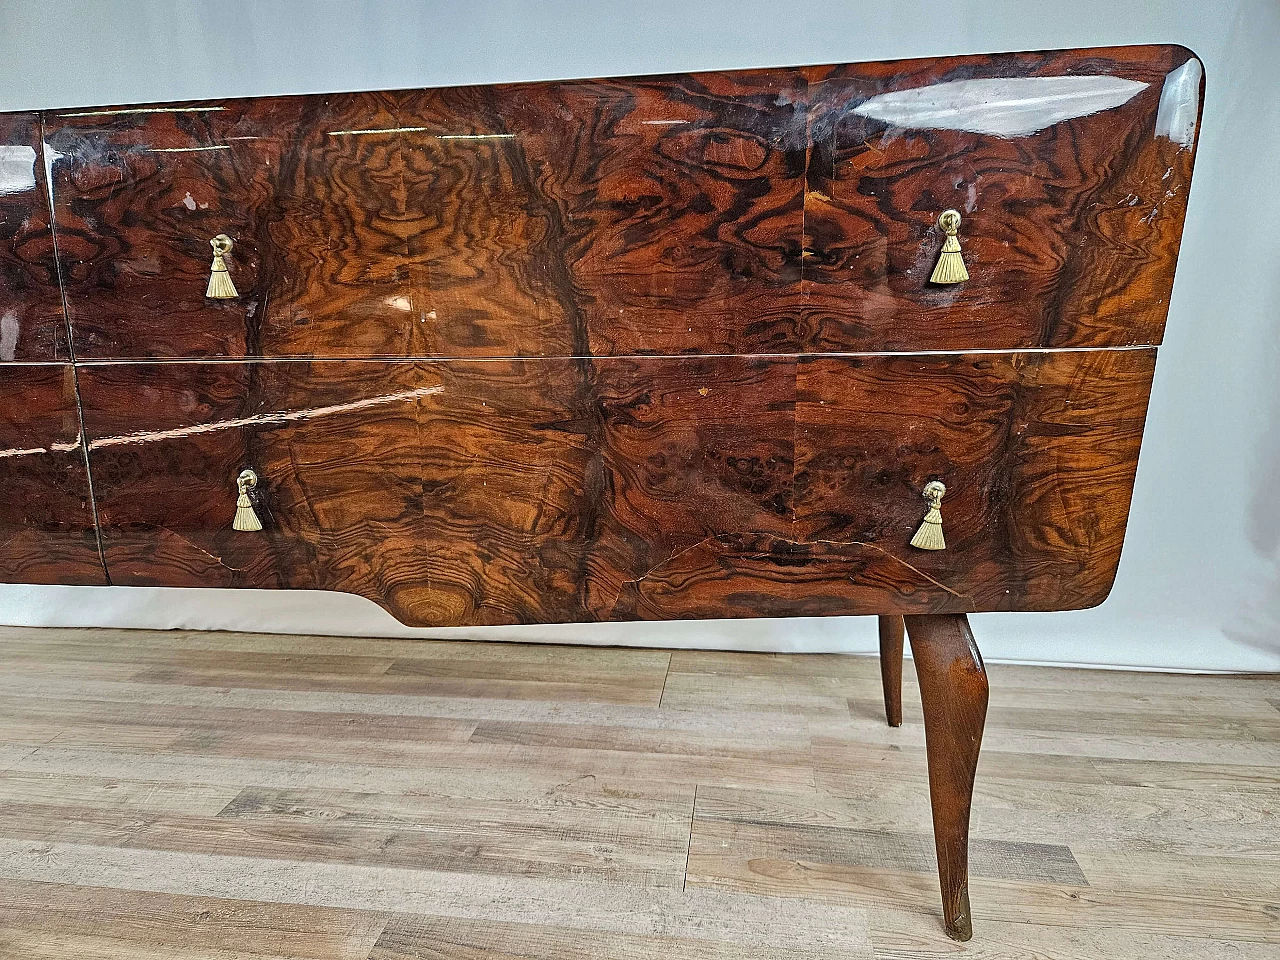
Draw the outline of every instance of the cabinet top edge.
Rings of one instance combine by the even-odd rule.
[[[234,96],[219,96],[153,101],[28,106],[0,112],[0,118],[41,115],[54,119],[86,119],[131,113],[218,110],[228,105],[258,100],[294,100],[319,97],[382,93],[389,94],[410,94],[424,91],[522,87],[533,85],[660,81],[678,77],[735,76],[794,73],[809,81],[821,82],[825,74],[845,68],[860,67],[900,68],[906,72],[927,64],[943,64],[970,61],[1012,61],[1018,58],[1049,58],[1073,55],[1083,61],[1110,59],[1153,70],[1161,58],[1169,60],[1168,70],[1176,69],[1192,59],[1199,63],[1204,77],[1203,61],[1192,49],[1176,43],[1147,43],[1090,47],[950,53],[908,58],[882,58],[835,63],[825,62],[778,65],[757,65],[668,70],[634,74],[536,77],[486,82],[388,88],[352,88],[340,90],[286,90]]]

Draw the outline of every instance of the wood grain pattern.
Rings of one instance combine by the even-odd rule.
[[[1154,358],[1154,350],[840,358],[638,358],[590,361],[292,362],[89,365],[80,372],[107,563],[116,584],[335,588],[370,597],[410,624],[488,624],[593,620],[1061,609],[1101,602],[1118,562]],[[945,480],[948,551],[926,554],[907,545],[925,510],[919,492],[932,477]],[[247,465],[264,478],[258,503],[267,528],[261,535],[234,533],[234,477]]]
[[[411,364],[337,363],[328,365],[329,378],[312,376],[308,363],[269,365],[184,365],[82,367],[81,380],[91,441],[90,451],[108,566],[119,585],[144,585],[351,588],[395,600],[400,590],[426,581],[416,390],[423,388]],[[256,500],[265,529],[258,537],[235,533],[229,525],[235,509],[235,475],[250,465],[262,477]],[[195,432],[165,440],[162,431],[194,428]],[[269,418],[255,427],[254,416]]]
[[[945,930],[952,939],[966,941],[972,938],[972,913],[969,897],[969,827],[973,792],[988,703],[988,683],[985,668],[965,615],[904,617],[920,686],[926,738],[930,792]]]
[[[561,277],[559,294],[587,336],[576,349],[596,355],[787,352],[796,346],[796,297],[801,271],[800,235],[804,209],[803,176],[807,154],[804,78],[797,70],[780,69],[496,88],[491,97],[533,177],[528,187],[560,234],[538,260],[550,257]]]
[[[0,641],[0,949],[41,960],[267,957],[314,960],[623,957],[631,960],[979,956],[992,960],[1113,960],[1118,957],[1270,960],[1280,939],[1275,796],[1280,784],[1280,743],[1272,726],[1280,681],[1276,676],[1185,676],[990,664],[993,697],[973,804],[970,866],[976,939],[963,947],[946,941],[939,921],[922,707],[908,659],[901,729],[885,726],[874,658],[173,631],[5,630]],[[366,663],[436,665],[441,686],[414,694]],[[620,705],[616,692],[671,662],[663,703]],[[370,864],[378,843],[397,864],[401,842],[444,870]],[[192,664],[186,678],[157,683],[142,675],[160,662]],[[424,762],[426,746],[455,749],[449,761]],[[839,704],[839,712],[813,713],[819,693]]]
[[[797,393],[796,516],[809,539],[824,541],[870,540],[910,567],[920,579],[946,586],[915,592],[907,579],[897,600],[903,613],[927,595],[918,612],[974,612],[985,609],[1047,609],[1094,606],[1106,597],[1118,566],[1155,358],[1154,349],[1049,353],[941,355],[858,358],[807,358],[801,365]],[[925,552],[906,546],[924,514],[920,491],[930,479],[942,479],[948,490],[942,506],[947,550]]]
[[[69,359],[67,330],[59,286],[57,260],[46,187],[45,167],[39,115],[30,113],[0,114],[0,363],[12,361],[48,361]]]
[[[1192,55],[1181,47],[1147,46],[817,67],[69,111],[46,117],[69,312],[80,357],[555,357],[1146,345],[1161,341],[1195,149],[1161,125],[1162,102],[1197,112],[1197,93],[1173,82]],[[1051,117],[1040,129],[1001,133],[943,129],[933,120],[872,120],[858,112],[877,97],[977,80],[1015,84],[1089,77],[1134,85],[1124,102]],[[945,289],[926,283],[940,240],[935,217],[949,205],[959,208],[970,282]],[[204,301],[210,238],[221,230],[237,240],[230,271],[243,296],[236,301]],[[1016,88],[1024,112],[1057,109],[1057,87]]]
[[[902,616],[878,616],[878,633],[881,674],[887,723],[892,727],[902,726],[902,667],[905,632],[905,626]]]
[[[216,105],[176,104],[164,112],[141,108],[69,111],[45,116],[46,149],[52,158],[50,183],[67,311],[78,359],[106,356],[169,356],[240,355],[245,351],[264,304],[260,283],[273,179],[280,166],[283,145],[294,133],[295,101],[232,101]],[[204,297],[212,258],[209,240],[220,232],[233,237],[235,245],[226,261],[241,298],[213,301]]]
[[[76,403],[74,372],[69,364],[13,364],[0,366],[0,491],[0,582],[85,585],[105,585],[105,573],[98,548]]]
[[[1176,71],[1193,56],[1181,46],[1147,46],[1064,52],[1011,54],[995,58],[943,58],[809,69],[810,125],[814,156],[809,166],[805,216],[805,350],[902,350],[1158,344],[1162,338],[1190,183],[1193,152],[1162,129],[1157,119],[1176,101]],[[1013,110],[1024,110],[1038,96],[1035,80],[1090,77],[1119,78],[1144,85],[1124,103],[1014,136],[948,128],[946,87],[995,77],[1029,85],[1001,93],[1021,101]],[[964,215],[959,234],[971,281],[949,287],[927,283],[943,239],[935,220],[948,207]],[[935,110],[915,126],[859,115],[869,101],[901,90],[937,89]],[[969,122],[994,123],[1002,108],[997,101]],[[1202,98],[1195,96],[1184,108],[1196,115]]]

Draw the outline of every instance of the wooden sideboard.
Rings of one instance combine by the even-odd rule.
[[[879,614],[888,720],[899,723],[904,618],[921,684],[946,930],[970,936],[966,862],[969,807],[988,691],[966,613],[1082,609],[1105,599],[1118,565],[1156,355],[1167,314],[1190,182],[1203,85],[1200,63],[1180,46],[1144,46],[635,78],[79,109],[0,115],[0,579],[6,582],[328,589],[365,595],[411,626]]]

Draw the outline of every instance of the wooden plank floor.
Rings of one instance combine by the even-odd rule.
[[[162,958],[659,960],[818,960],[828,958],[1276,958],[1280,949],[1280,677],[1204,677],[992,666],[992,705],[975,801],[972,859],[975,940],[955,945],[941,933],[919,702],[908,661],[903,728],[885,726],[875,659],[525,645],[199,633],[0,628],[0,958]]]

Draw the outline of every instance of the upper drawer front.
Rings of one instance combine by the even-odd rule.
[[[428,625],[1069,608],[1097,604],[1108,591],[1119,557],[1155,350],[871,358],[621,358],[590,361],[289,362],[95,365],[82,369],[81,385],[104,545],[112,581],[118,584],[321,588],[349,591],[378,601],[406,624]],[[933,553],[910,546],[927,508],[920,494],[932,479],[947,484],[942,510],[947,549]],[[249,467],[261,477],[250,499],[265,528],[258,532],[233,531],[239,473]]]
[[[1199,64],[1181,47],[1135,47],[858,65],[64,112],[46,119],[67,296],[78,357],[536,357],[778,353],[1144,344],[1160,340],[1189,184],[1200,87]],[[971,279],[959,285],[932,285],[929,275],[944,240],[936,219],[948,207],[964,216],[958,236]],[[210,300],[211,240],[220,233],[235,243],[225,262],[238,297]]]
[[[84,585],[106,585],[106,579],[98,549],[76,404],[75,375],[69,364],[21,364],[0,365],[0,487],[5,493],[0,499],[0,582]]]
[[[298,102],[290,100],[233,101],[225,105],[74,111],[46,118],[46,148],[51,159],[51,179],[66,303],[78,359],[126,357],[240,356],[251,350],[265,300],[264,245],[275,207],[283,145],[295,132]],[[220,233],[234,237],[234,246],[225,259],[239,296],[231,300],[206,297],[213,254],[210,241]],[[335,215],[333,231],[348,230]]]
[[[1091,346],[1157,344],[1162,340],[1190,184],[1203,78],[1199,61],[1181,47],[1145,47],[940,59],[813,69],[808,72],[812,148],[805,213],[805,348],[812,351],[874,349],[897,350]],[[969,279],[952,285],[930,282],[944,238],[938,216],[950,208],[962,214],[958,236]]]
[[[41,145],[39,116],[33,114],[0,114],[0,363],[11,361],[46,361],[68,358],[65,320],[63,315]]]

